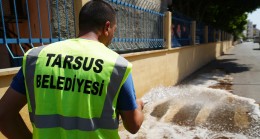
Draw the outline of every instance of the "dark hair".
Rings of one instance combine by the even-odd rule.
[[[110,20],[111,24],[115,24],[116,18],[116,13],[112,6],[102,0],[93,0],[88,2],[81,8],[79,16],[79,31],[82,32],[87,33],[93,31],[95,32],[103,28],[106,22]]]

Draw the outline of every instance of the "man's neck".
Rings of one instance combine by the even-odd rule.
[[[100,41],[98,39],[98,35],[97,34],[93,32],[90,32],[83,35],[80,35],[79,39],[80,38],[89,40]]]

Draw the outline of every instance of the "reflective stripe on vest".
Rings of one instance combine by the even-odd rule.
[[[33,98],[35,98],[34,91],[34,86],[33,88],[34,82],[34,76],[36,65],[35,67],[37,60],[37,56],[44,47],[45,46],[40,46],[42,47],[35,48],[31,50],[28,54],[28,55],[32,55],[36,56],[34,57],[27,58],[26,56],[26,63],[25,67],[26,73],[27,74],[23,75],[27,77],[25,78],[27,86],[28,92],[32,92],[34,93],[29,93],[30,102],[32,110],[32,113],[35,113],[35,100],[33,99],[32,101],[32,97]],[[31,68],[26,68],[29,67]],[[30,117],[31,119],[31,116]]]
[[[101,118],[94,118],[88,119],[77,117],[69,117],[56,114],[54,115],[35,115],[35,106],[34,83],[34,77],[37,59],[39,54],[44,47],[45,46],[35,48],[30,51],[26,57],[25,74],[27,85],[28,90],[29,98],[31,105],[32,112],[30,112],[30,117],[31,121],[35,126],[37,128],[46,128],[61,127],[65,129],[70,130],[76,129],[86,131],[93,131],[99,128],[108,129],[118,129],[118,122],[117,118],[113,119],[112,116],[114,112],[112,108],[112,101],[115,97],[122,81],[128,65],[128,61],[127,61],[122,57],[118,55],[110,80],[113,81],[109,83],[104,105],[102,112]],[[109,118],[114,120],[106,120]],[[108,114],[112,117],[107,117]]]

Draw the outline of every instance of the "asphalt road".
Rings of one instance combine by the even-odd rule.
[[[244,42],[244,43],[236,45],[223,55],[217,58],[217,59],[206,66],[203,68],[212,69],[220,69],[224,71],[233,77],[232,87],[233,91],[233,94],[249,98],[253,98],[256,102],[256,103],[260,104],[260,53],[259,44],[251,42]]]
[[[257,103],[260,103],[260,53],[259,44],[248,42],[250,43],[243,43],[237,46],[230,50],[228,54],[232,54],[234,55],[220,57],[220,58],[225,59],[237,59],[233,62],[235,62],[237,66],[233,67],[230,68],[230,72],[231,74],[234,78],[233,84],[234,94],[241,96],[245,96],[246,97],[255,99]],[[229,68],[229,66],[226,67]]]

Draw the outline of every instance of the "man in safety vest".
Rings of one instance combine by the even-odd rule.
[[[22,67],[13,80],[9,88],[0,101],[0,130],[6,137],[19,139],[26,138],[57,139],[64,138],[68,139],[85,138],[93,139],[98,138],[112,139],[119,138],[118,130],[119,120],[118,115],[120,115],[124,125],[125,129],[134,134],[139,130],[144,118],[142,111],[143,107],[143,103],[140,99],[136,99],[131,73],[132,65],[125,59],[106,47],[111,43],[116,27],[116,15],[114,9],[106,2],[99,0],[95,0],[87,3],[82,7],[79,17],[79,23],[80,37],[75,39],[70,39],[52,44],[31,49],[24,55]],[[27,102],[29,113],[33,129],[33,133],[31,133],[20,116],[19,111],[24,107]]]

